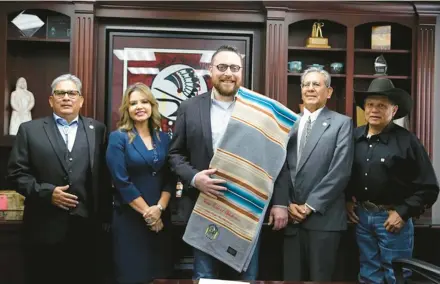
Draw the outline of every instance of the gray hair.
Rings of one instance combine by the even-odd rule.
[[[331,86],[331,77],[329,73],[323,69],[322,69],[315,67],[311,67],[307,69],[306,69],[302,75],[301,78],[301,84],[302,84],[306,75],[314,72],[322,74],[324,77],[324,82],[327,88]]]
[[[77,77],[71,74],[64,74],[54,79],[51,85],[52,90],[52,94],[54,92],[56,87],[58,84],[59,83],[65,81],[69,81],[73,82],[76,86],[80,94],[81,94],[81,90],[82,86],[81,80]]]

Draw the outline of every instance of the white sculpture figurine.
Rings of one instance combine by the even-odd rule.
[[[34,106],[35,102],[33,94],[27,90],[27,81],[22,77],[17,80],[15,92],[14,90],[11,95],[11,99],[10,104],[11,102],[12,111],[9,130],[9,135],[16,135],[19,127],[21,123],[32,120],[31,111]]]

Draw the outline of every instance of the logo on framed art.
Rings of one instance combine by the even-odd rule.
[[[152,93],[159,102],[159,110],[162,116],[168,120],[175,121],[177,110],[180,105],[180,103],[199,94],[207,92],[208,88],[206,81],[195,69],[188,65],[182,64],[175,64],[167,67],[159,71],[159,72],[154,78],[151,85]]]

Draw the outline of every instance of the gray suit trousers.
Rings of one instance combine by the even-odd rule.
[[[285,235],[284,240],[284,281],[312,281],[327,282],[332,281],[333,274],[336,266],[337,254],[342,233],[341,231],[318,231],[305,229],[298,226],[291,231],[297,231],[290,235]]]

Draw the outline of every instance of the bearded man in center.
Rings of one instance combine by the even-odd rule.
[[[237,101],[236,97],[242,84],[243,76],[243,64],[241,55],[235,47],[229,46],[222,46],[213,54],[209,69],[213,87],[211,91],[192,98],[181,103],[178,112],[172,141],[169,152],[169,159],[171,168],[181,179],[186,187],[184,193],[195,203],[201,192],[210,197],[217,198],[222,196],[226,189],[224,180],[212,177],[218,170],[209,168],[210,163],[222,139],[225,139],[224,135]],[[218,259],[198,249],[193,246],[194,260],[193,279],[207,278],[211,279],[218,278],[219,271],[222,264]],[[257,243],[246,271],[241,272],[238,277],[242,280],[257,280],[259,243]],[[280,220],[274,220],[274,229],[282,227],[286,224],[278,224]],[[287,213],[284,221],[287,220]]]

